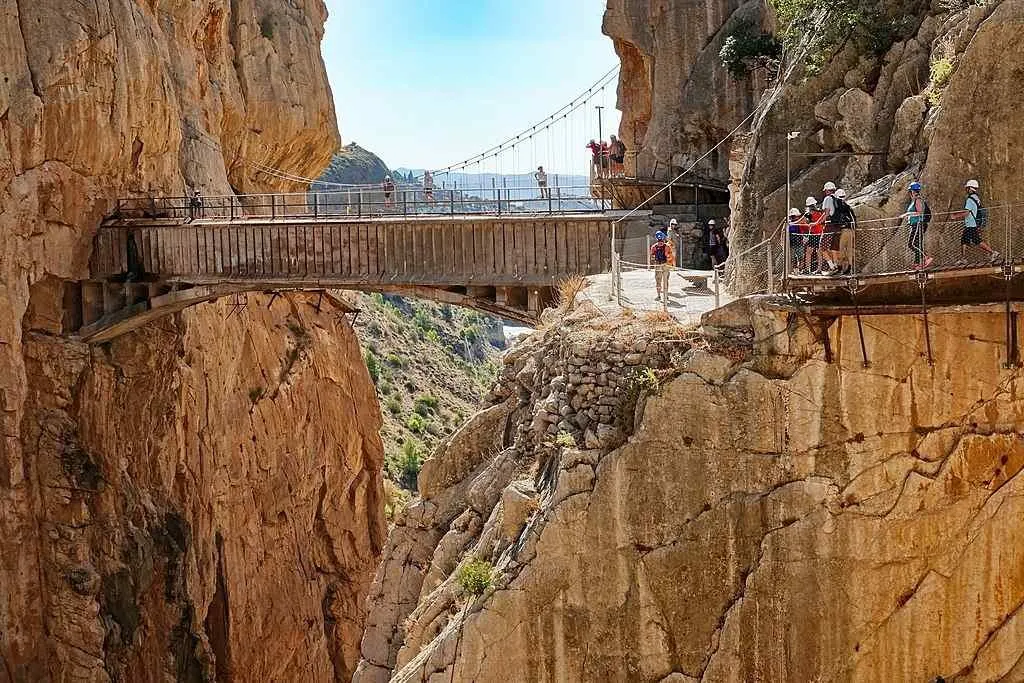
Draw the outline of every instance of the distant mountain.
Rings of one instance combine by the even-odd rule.
[[[350,185],[358,185],[376,183],[380,183],[390,172],[384,161],[374,154],[355,143],[350,143],[334,155],[328,167],[317,181],[311,185],[311,191],[318,192],[329,190],[331,186],[325,183],[336,183]]]

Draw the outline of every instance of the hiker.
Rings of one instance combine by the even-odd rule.
[[[818,203],[815,197],[807,196],[805,203],[805,210],[803,218],[807,226],[804,258],[805,262],[804,270],[808,275],[821,274],[824,265],[821,261],[820,254],[820,246],[824,223],[824,214],[818,210]]]
[[[189,220],[191,221],[197,218],[202,218],[204,214],[203,207],[203,203],[200,191],[197,189],[189,199]]]
[[[586,146],[586,148],[590,150],[592,155],[592,175],[597,178],[601,177],[600,157],[601,153],[601,146],[592,138]]]
[[[838,244],[838,226],[835,222],[836,202],[834,195],[837,188],[834,182],[829,181],[824,184],[823,189],[824,196],[821,203],[821,210],[824,220],[824,227],[822,233],[820,247],[822,264],[820,274],[825,275],[834,275],[839,269],[837,263],[839,259]]]
[[[852,275],[854,271],[855,252],[856,217],[852,208],[847,201],[847,193],[841,188],[836,190],[834,194],[835,210],[832,221],[839,229],[839,237],[837,263],[840,275]]]
[[[807,237],[807,223],[803,220],[803,216],[798,208],[793,207],[789,210],[787,231],[790,249],[790,258],[793,264],[791,274],[798,275],[804,271],[799,267],[803,259]]]
[[[428,170],[424,170],[423,183],[425,200],[430,203],[434,203],[434,181],[432,173]]]
[[[655,233],[656,242],[650,249],[650,259],[655,271],[655,280],[657,295],[660,300],[664,292],[667,297],[670,268],[675,265],[675,257],[673,245],[668,240],[665,232],[660,230]]]
[[[709,248],[713,268],[718,268],[724,264],[728,256],[728,250],[727,239],[723,229],[717,226],[715,219],[708,220]]]
[[[395,188],[395,184],[390,175],[386,175],[383,181],[382,186],[383,190],[385,207],[391,207],[393,204],[393,195]]]
[[[607,142],[602,140],[600,143],[600,165],[603,177],[610,177],[610,148]]]
[[[624,161],[626,152],[626,148],[624,143],[614,135],[611,135],[611,143],[609,148],[609,152],[611,163],[611,174],[615,177],[620,177],[624,176]]]
[[[926,200],[921,196],[922,186],[920,182],[914,180],[908,188],[910,199],[906,212],[900,216],[900,220],[907,219],[910,231],[908,246],[913,255],[914,261],[913,269],[918,270],[926,268],[933,262],[933,258],[925,253],[925,234],[931,219],[931,211]]]
[[[1001,254],[992,248],[982,237],[981,232],[987,226],[988,212],[982,205],[979,193],[979,182],[972,178],[963,185],[967,193],[964,210],[953,215],[954,219],[964,219],[964,227],[961,237],[961,257],[956,264],[962,266],[967,264],[966,252],[968,246],[976,246],[988,254],[991,262],[995,262]]]
[[[542,166],[539,166],[537,170],[534,174],[534,177],[537,183],[540,193],[541,199],[551,199],[550,190],[548,187],[547,175]]]

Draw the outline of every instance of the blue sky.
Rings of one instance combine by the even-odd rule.
[[[605,2],[591,0],[325,0],[330,12],[323,49],[344,143],[355,142],[381,156],[391,167],[442,167],[467,158],[541,120],[587,88],[617,62],[610,40],[599,31]],[[594,104],[605,104],[603,134],[615,131],[616,121],[614,81],[590,106],[526,146],[479,171],[523,172],[539,162],[550,170],[566,172],[586,169],[585,141],[598,135]],[[577,146],[566,141],[579,138]]]

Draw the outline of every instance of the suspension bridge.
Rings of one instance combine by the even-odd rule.
[[[587,150],[587,141],[602,138],[600,115],[618,72],[614,68],[580,95],[543,120],[473,157],[418,177],[389,184],[346,185],[307,178],[255,161],[242,162],[270,178],[308,186],[308,192],[227,196],[123,197],[94,235],[89,278],[65,285],[63,331],[93,344],[107,341],[156,319],[220,297],[248,292],[345,289],[410,295],[468,307],[529,324],[555,299],[558,282],[570,276],[611,272],[613,248],[620,250],[649,234],[652,210],[669,214],[697,227],[705,218],[727,214],[728,191],[724,186],[698,178],[662,183],[652,178],[636,178],[635,166],[640,138],[636,130],[622,156]],[[198,139],[217,142],[201,131],[192,131]],[[642,201],[650,205],[643,211],[631,211]]]

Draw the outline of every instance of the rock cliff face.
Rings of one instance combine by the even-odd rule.
[[[546,680],[771,681],[1022,680],[1024,569],[1020,556],[1024,444],[1022,436],[1021,370],[1004,368],[1004,317],[984,310],[931,315],[933,364],[929,365],[919,317],[873,317],[863,327],[871,365],[865,368],[853,320],[809,319],[783,309],[757,304],[735,306],[706,319],[702,335],[681,334],[584,312],[534,337],[510,356],[493,405],[475,418],[423,469],[420,501],[408,509],[392,534],[375,582],[358,681],[542,681]],[[457,568],[471,557],[494,565],[493,585],[475,598],[460,587]]]
[[[339,145],[331,96],[318,49],[326,12],[321,0],[238,0],[78,3],[7,0],[0,14],[0,400],[0,680],[247,680],[251,679],[344,680],[353,668],[362,615],[361,598],[382,539],[379,418],[368,378],[350,328],[336,311],[311,307],[302,296],[276,299],[258,295],[202,306],[102,347],[92,348],[58,338],[62,280],[86,277],[92,233],[118,196],[296,189],[261,170],[261,165],[315,177]]]
[[[735,252],[760,240],[785,217],[786,135],[793,130],[801,134],[793,143],[793,197],[819,196],[825,180],[833,180],[857,198],[864,217],[894,216],[905,210],[905,186],[916,177],[923,182],[934,212],[960,208],[964,180],[977,177],[990,204],[1019,203],[1024,197],[1016,179],[1024,172],[1020,156],[1008,152],[1021,144],[1021,121],[1011,102],[1020,85],[1023,1],[915,3],[887,0],[869,13],[889,12],[898,18],[867,45],[852,39],[826,49],[820,71],[808,71],[809,54],[819,50],[792,49],[783,62],[781,82],[752,78],[737,82],[727,75],[717,56],[723,40],[741,22],[778,29],[774,16],[761,16],[761,2],[724,4],[647,3],[613,0],[605,13],[605,32],[613,38],[622,65],[618,107],[624,111],[620,134],[629,142],[635,125],[642,138],[641,173],[653,170],[653,159],[685,167],[720,141],[749,113],[756,112],[750,123],[696,169],[733,185],[732,238]]]
[[[763,83],[760,77],[741,82],[731,79],[720,63],[718,54],[727,35],[742,25],[759,26],[766,21],[762,0],[704,0],[688,3],[652,2],[645,0],[609,0],[604,17],[603,32],[612,38],[621,63],[618,91],[618,107],[623,113],[619,134],[631,151],[640,151],[638,162],[641,175],[668,178],[687,168],[745,118],[753,109]],[[695,170],[698,174],[721,180],[728,180],[728,148],[722,148],[701,161]]]

